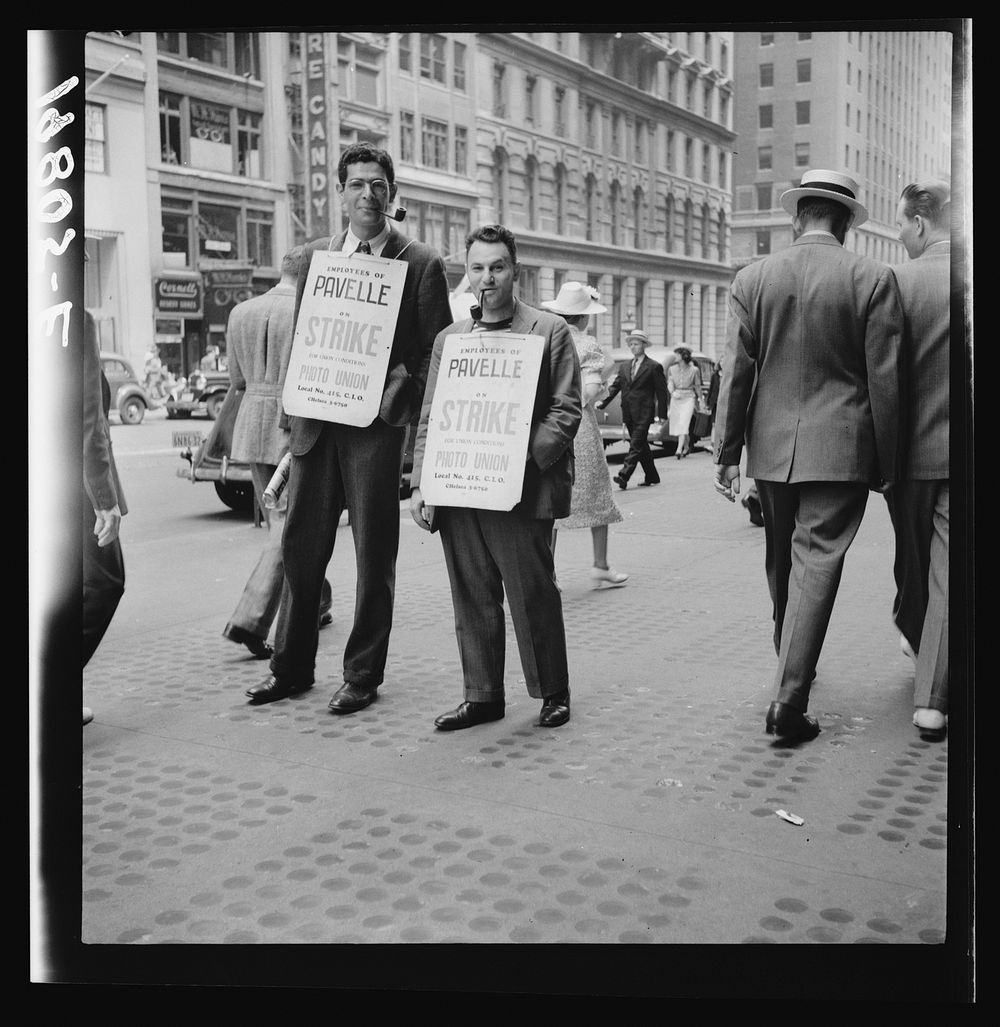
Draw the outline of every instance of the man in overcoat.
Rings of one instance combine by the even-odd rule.
[[[406,425],[419,414],[434,337],[452,320],[444,264],[436,250],[388,225],[386,217],[396,196],[393,161],[387,151],[356,143],[343,151],[338,164],[338,190],[350,226],[336,235],[308,243],[297,283],[295,315],[297,319],[312,257],[317,250],[368,253],[406,263],[406,275],[378,417],[367,428],[302,417],[290,417],[291,466],[288,487],[288,508],[283,536],[285,582],[269,679],[247,691],[253,703],[269,702],[304,692],[313,685],[318,639],[317,617],[325,571],[333,552],[340,515],[347,508],[355,547],[357,574],[354,621],[344,652],[343,681],[328,705],[333,714],[351,714],[372,704],[383,681],[394,607],[395,567],[399,536],[399,485]]]
[[[837,171],[813,170],[802,175],[801,186],[782,193],[781,204],[792,217],[795,239],[792,245],[738,271],[730,290],[731,324],[723,366],[715,448],[715,488],[732,502],[739,491],[741,458],[745,440],[748,476],[756,480],[763,515],[766,544],[765,567],[773,605],[777,695],[764,720],[767,732],[789,741],[814,739],[820,723],[805,711],[840,580],[844,559],[860,525],[870,490],[885,491],[897,479],[901,313],[895,276],[890,268],[844,248],[845,233],[868,218],[853,178]]]
[[[564,318],[522,304],[512,294],[520,272],[514,235],[502,225],[487,225],[474,230],[467,239],[467,271],[472,291],[481,298],[471,317],[453,324],[437,335],[414,450],[410,507],[413,520],[424,530],[440,530],[451,588],[464,685],[464,701],[455,709],[435,719],[438,730],[458,730],[505,717],[504,679],[505,637],[504,595],[508,601],[529,696],[543,700],[538,725],[556,728],[570,718],[569,676],[561,597],[555,578],[551,539],[554,519],[569,515],[574,469],[572,445],[582,417],[580,367],[575,344]],[[536,390],[520,501],[509,511],[426,505],[420,487],[430,412],[446,335],[496,331],[543,336],[543,351]]]
[[[288,447],[289,432],[282,424],[281,395],[291,353],[297,280],[304,249],[299,245],[283,257],[279,283],[265,293],[237,304],[230,313],[226,333],[230,389],[220,420],[228,415],[228,404],[238,402],[230,449],[231,459],[249,463],[255,497],[260,509],[264,509],[263,494]],[[282,538],[287,502],[283,495],[275,509],[266,510],[267,540],[222,635],[232,641],[246,646],[257,659],[271,658],[274,650],[266,641],[280,604],[285,578],[282,557]],[[325,577],[319,613],[321,627],[331,622],[332,592]]]
[[[620,472],[612,479],[624,490],[637,465],[641,465],[645,480],[639,484],[647,487],[658,484],[660,480],[648,441],[648,432],[655,416],[658,420],[667,416],[668,392],[665,374],[661,365],[645,355],[649,335],[637,329],[628,334],[627,343],[634,359],[624,365],[609,387],[607,396],[597,405],[597,409],[604,409],[620,391],[623,422],[629,434],[629,450],[625,457]]]
[[[948,647],[950,465],[949,461],[950,399],[950,188],[945,182],[933,181],[909,184],[903,189],[897,210],[898,233],[911,260],[895,267],[904,318],[903,350],[908,416],[904,459],[900,480],[886,496],[896,538],[894,571],[897,589],[892,614],[905,646],[915,657],[914,723],[925,739],[936,740],[945,736],[948,705],[949,666]]]

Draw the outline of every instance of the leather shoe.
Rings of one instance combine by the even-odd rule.
[[[764,527],[764,522],[761,505],[758,499],[753,496],[746,496],[740,502],[748,512],[751,523],[756,526],[760,527]]]
[[[320,614],[319,623],[319,628],[325,627],[332,623],[333,619],[333,615],[330,611],[326,611]]]
[[[913,717],[913,724],[918,730],[920,738],[925,741],[942,741],[946,735],[947,729],[947,716],[939,710],[932,708],[916,708]]]
[[[555,727],[566,723],[570,718],[570,698],[568,689],[544,699],[539,718],[539,726],[548,727]]]
[[[648,487],[660,484],[661,479],[657,477],[658,478],[652,479],[648,479],[643,481],[639,483],[639,487]]]
[[[436,728],[443,731],[458,730],[501,719],[505,716],[505,704],[502,700],[493,702],[463,702],[455,709],[436,718],[434,722]]]
[[[300,694],[312,688],[312,683],[303,684],[271,675],[266,681],[247,690],[245,694],[249,697],[254,704],[263,704],[279,700]]]
[[[93,721],[94,715],[91,709],[86,707],[82,707],[83,727]]]
[[[775,701],[770,704],[766,717],[766,733],[775,735],[782,740],[790,742],[813,740],[820,732],[820,727],[816,719],[785,703]]]
[[[223,636],[236,643],[245,645],[246,647],[256,659],[270,659],[273,655],[273,648],[267,643],[266,639],[230,623],[223,629]]]
[[[371,687],[358,684],[345,682],[335,694],[328,705],[328,709],[334,714],[351,714],[365,708],[376,700],[378,686]]]
[[[618,484],[619,488],[622,490],[627,490],[627,480],[619,474],[613,477],[613,481]]]

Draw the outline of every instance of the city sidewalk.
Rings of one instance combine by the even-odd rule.
[[[611,528],[610,560],[631,576],[624,589],[591,590],[589,531],[560,531],[556,557],[570,652],[572,720],[559,730],[536,727],[539,703],[527,696],[509,624],[506,719],[455,734],[434,731],[433,719],[461,700],[461,679],[446,572],[439,539],[416,529],[402,503],[395,623],[384,685],[374,706],[347,718],[328,714],[354,605],[354,558],[349,526],[342,526],[328,576],[334,584],[334,624],[321,632],[316,687],[302,696],[263,707],[249,706],[243,692],[268,671],[220,636],[260,546],[256,529],[235,532],[225,551],[176,553],[203,569],[179,567],[156,586],[152,553],[127,553],[130,583],[117,618],[84,676],[84,701],[97,715],[84,732],[82,941],[94,945],[313,943],[880,943],[933,947],[945,941],[948,743],[922,743],[912,725],[912,664],[900,652],[889,614],[893,589],[891,528],[883,499],[874,494],[847,563],[811,700],[823,731],[814,742],[786,747],[764,734],[764,714],[774,692],[771,609],[765,581],[763,530],[713,492],[710,454],[698,451],[685,461],[660,458],[661,486],[615,493],[625,520]]]

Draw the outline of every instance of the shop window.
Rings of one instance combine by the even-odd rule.
[[[191,98],[189,102],[190,116],[189,147],[191,165],[199,168],[229,173],[233,172],[233,156],[231,130],[231,108]]]
[[[251,263],[257,266],[271,267],[275,265],[273,242],[273,214],[267,211],[247,210],[247,256]]]
[[[85,172],[105,173],[107,169],[106,164],[106,106],[87,102],[85,106]]]
[[[183,201],[164,199],[161,214],[162,248],[166,267],[182,267],[189,266],[191,261],[191,204]]]
[[[239,211],[236,207],[208,204],[199,204],[198,213],[198,230],[199,256],[204,257],[222,259],[236,259],[240,258],[238,236]]]
[[[245,111],[238,111],[237,150],[237,171],[240,176],[251,178],[262,178],[260,145],[261,137],[260,125],[261,119],[259,115]]]
[[[164,163],[178,165],[182,163],[181,140],[182,136],[181,127],[181,97],[172,93],[160,92],[159,97],[159,110],[161,159]]]

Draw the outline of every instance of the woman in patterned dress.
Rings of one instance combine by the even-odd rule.
[[[606,392],[606,357],[596,339],[585,332],[590,315],[604,312],[608,309],[599,303],[597,290],[578,282],[565,282],[555,300],[542,301],[542,306],[562,316],[569,326],[577,348],[582,377],[583,415],[574,443],[575,475],[569,516],[556,521],[553,533],[553,552],[558,528],[591,528],[594,562],[589,574],[594,588],[623,586],[629,577],[610,567],[607,560],[608,525],[624,519],[613,498],[608,469],[594,405]]]

